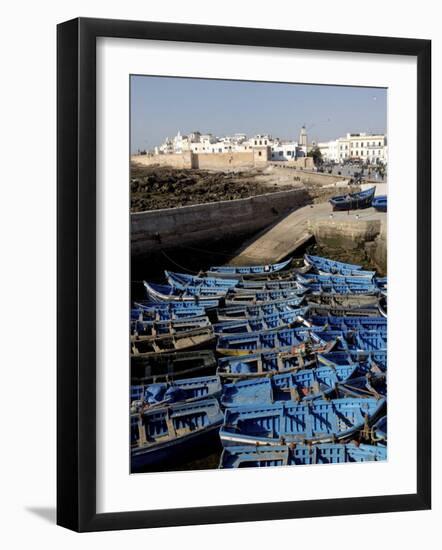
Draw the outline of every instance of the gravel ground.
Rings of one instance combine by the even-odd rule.
[[[131,211],[136,212],[212,202],[245,198],[265,193],[281,191],[299,187],[299,183],[293,179],[293,183],[289,180],[285,183],[274,183],[269,175],[268,182],[260,170],[248,170],[233,172],[218,172],[199,170],[189,170],[155,166],[143,166],[132,164],[130,185],[131,195]]]

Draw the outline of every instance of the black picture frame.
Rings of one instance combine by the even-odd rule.
[[[431,505],[431,381],[430,377],[431,321],[431,168],[431,41],[417,39],[345,35],[263,29],[80,18],[58,24],[57,99],[58,218],[57,311],[58,318],[57,353],[58,374],[57,387],[57,524],[78,532],[280,519],[419,510],[429,509]],[[417,494],[236,505],[97,514],[96,509],[96,326],[96,312],[96,197],[96,37],[108,37],[286,48],[414,56],[417,60],[417,267],[417,405]]]

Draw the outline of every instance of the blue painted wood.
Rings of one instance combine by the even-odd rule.
[[[268,314],[298,311],[302,315],[306,314],[309,308],[297,308],[303,301],[303,296],[297,296],[289,299],[271,300],[257,304],[239,304],[217,309],[217,314],[219,321],[235,319],[248,319],[252,317],[262,317]]]
[[[249,446],[233,446],[225,448],[221,456],[219,468],[239,468],[268,467],[296,465],[332,464],[358,462],[381,461],[387,460],[387,450],[385,446],[364,444],[358,445],[353,443],[343,444],[333,444],[297,445],[293,449],[286,445],[277,445],[257,447]]]
[[[251,378],[224,384],[221,399],[221,405],[229,408],[250,405],[257,405],[282,401],[297,401],[318,399],[330,395],[337,387],[339,383],[350,382],[357,369],[357,364],[336,367],[322,366],[315,368],[299,370],[292,373],[276,374],[270,377]]]
[[[371,206],[374,196],[376,189],[375,185],[373,187],[361,192],[353,193],[333,197],[328,201],[333,205],[333,210],[337,211],[359,209],[367,208]]]
[[[387,441],[387,416],[384,416],[381,418],[373,425],[372,430],[372,437],[374,441],[378,441],[385,442]]]
[[[211,376],[197,377],[165,382],[160,382],[144,385],[131,385],[130,396],[131,402],[134,408],[141,411],[146,408],[158,407],[167,404],[181,402],[189,402],[203,399],[216,398],[221,395],[222,388],[219,376],[215,375]]]
[[[140,414],[131,415],[131,468],[135,470],[161,463],[180,455],[186,448],[201,445],[205,437],[212,433],[216,434],[223,420],[223,415],[216,399],[208,399],[189,403],[180,403],[144,411]],[[143,429],[145,433],[145,439],[143,435]]]
[[[165,271],[165,275],[169,285],[178,289],[184,290],[188,287],[203,287],[221,289],[225,290],[237,286],[239,282],[237,279],[233,279],[209,277],[201,277],[188,274]]]
[[[331,442],[335,440],[350,437],[375,421],[385,406],[385,397],[378,400],[372,398],[358,399],[346,398],[327,401],[321,399],[299,403],[285,402],[266,405],[241,407],[226,410],[224,422],[220,430],[220,437],[224,447],[235,445],[268,445],[285,443],[318,442]]]
[[[315,270],[320,274],[329,274],[345,276],[368,277],[372,277],[375,275],[375,271],[367,271],[362,269],[362,266],[355,264],[350,264],[329,259],[324,257],[305,254],[304,257],[305,264]]]
[[[302,275],[298,275],[297,279],[301,284],[306,285],[310,283],[318,283],[332,285],[354,285],[369,286],[373,284],[373,275],[365,276],[350,276],[327,274],[329,275],[323,275],[312,273],[307,273]]]
[[[387,195],[381,195],[373,198],[372,205],[376,210],[383,212],[386,212],[387,210]]]
[[[295,310],[278,313],[272,313],[255,317],[250,317],[249,319],[231,320],[224,320],[213,325],[214,330],[216,334],[229,333],[233,333],[250,332],[268,330],[275,330],[290,326],[296,323],[301,324],[303,321],[302,313],[305,313],[306,308]]]
[[[206,312],[205,307],[197,306],[190,302],[185,302],[157,304],[149,304],[136,302],[131,310],[131,320],[152,321],[173,320],[195,316],[204,316]]]
[[[316,359],[306,358],[300,349],[298,353],[290,353],[290,351],[283,351],[259,353],[237,356],[228,356],[218,358],[218,365],[217,372],[221,377],[229,379],[246,378],[250,378],[281,373],[288,372],[316,365]],[[312,352],[323,350],[322,345],[316,347],[312,345]],[[341,365],[331,363],[334,369],[339,369]]]
[[[289,266],[293,258],[289,258],[287,261],[281,262],[273,264],[250,266],[213,266],[209,268],[210,273],[231,274],[236,274],[245,275],[258,273],[259,274],[265,274],[280,271]]]
[[[379,287],[373,283],[350,283],[352,284],[345,283],[341,284],[331,281],[317,282],[313,281],[304,282],[303,287],[309,292],[315,294],[329,293],[340,294],[353,294],[376,295],[380,293]]]
[[[169,285],[144,282],[148,297],[153,302],[184,301],[189,301],[197,303],[201,302],[202,303],[206,300],[218,300],[226,296],[227,289],[210,288],[202,287],[187,286],[185,290],[180,290]]]
[[[247,289],[242,289],[242,291],[237,291],[236,289],[229,291],[225,297],[225,302],[226,306],[229,306],[241,304],[250,304],[254,305],[277,300],[291,300],[303,296],[306,292],[306,288],[298,284],[294,288],[282,289],[269,289],[265,290]]]
[[[131,359],[131,383],[137,385],[145,385],[160,382],[168,382],[193,376],[200,376],[212,374],[216,371],[217,363],[213,350],[201,350],[199,351],[184,351],[159,354],[146,357],[134,356]]]
[[[275,351],[287,351],[300,345],[306,343],[325,345],[326,341],[320,337],[325,334],[328,339],[333,339],[334,334],[323,333],[319,336],[315,331],[303,329],[283,329],[275,331],[266,331],[224,335],[219,335],[217,343],[217,351],[222,354],[233,355],[245,355],[256,352]],[[341,333],[337,333],[336,337],[341,336]]]
[[[328,353],[317,355],[317,360],[319,364],[339,366],[340,365],[348,365],[354,363],[358,363],[359,373],[375,372],[385,372],[387,369],[387,349],[371,351],[331,351]]]
[[[138,336],[156,336],[160,335],[181,333],[194,330],[200,328],[210,327],[211,324],[207,316],[198,317],[194,316],[192,317],[185,317],[173,320],[151,321],[142,321],[138,320],[130,322],[131,328],[131,335]]]
[[[359,317],[355,316],[350,317],[322,316],[313,316],[307,319],[313,326],[324,327],[328,329],[345,331],[350,330],[374,330],[383,332],[387,330],[387,319],[381,316],[375,317]]]

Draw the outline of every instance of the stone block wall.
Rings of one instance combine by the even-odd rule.
[[[209,242],[213,245],[215,241],[229,238],[250,235],[277,221],[289,212],[308,203],[310,199],[306,191],[302,189],[293,190],[270,193],[237,200],[210,203],[137,213],[131,213],[131,247],[133,256],[146,254],[163,249],[178,247],[182,245]]]

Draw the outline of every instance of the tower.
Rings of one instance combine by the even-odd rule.
[[[301,129],[299,139],[299,146],[303,147],[307,147],[308,144],[307,133],[306,129],[305,124],[304,124]]]

